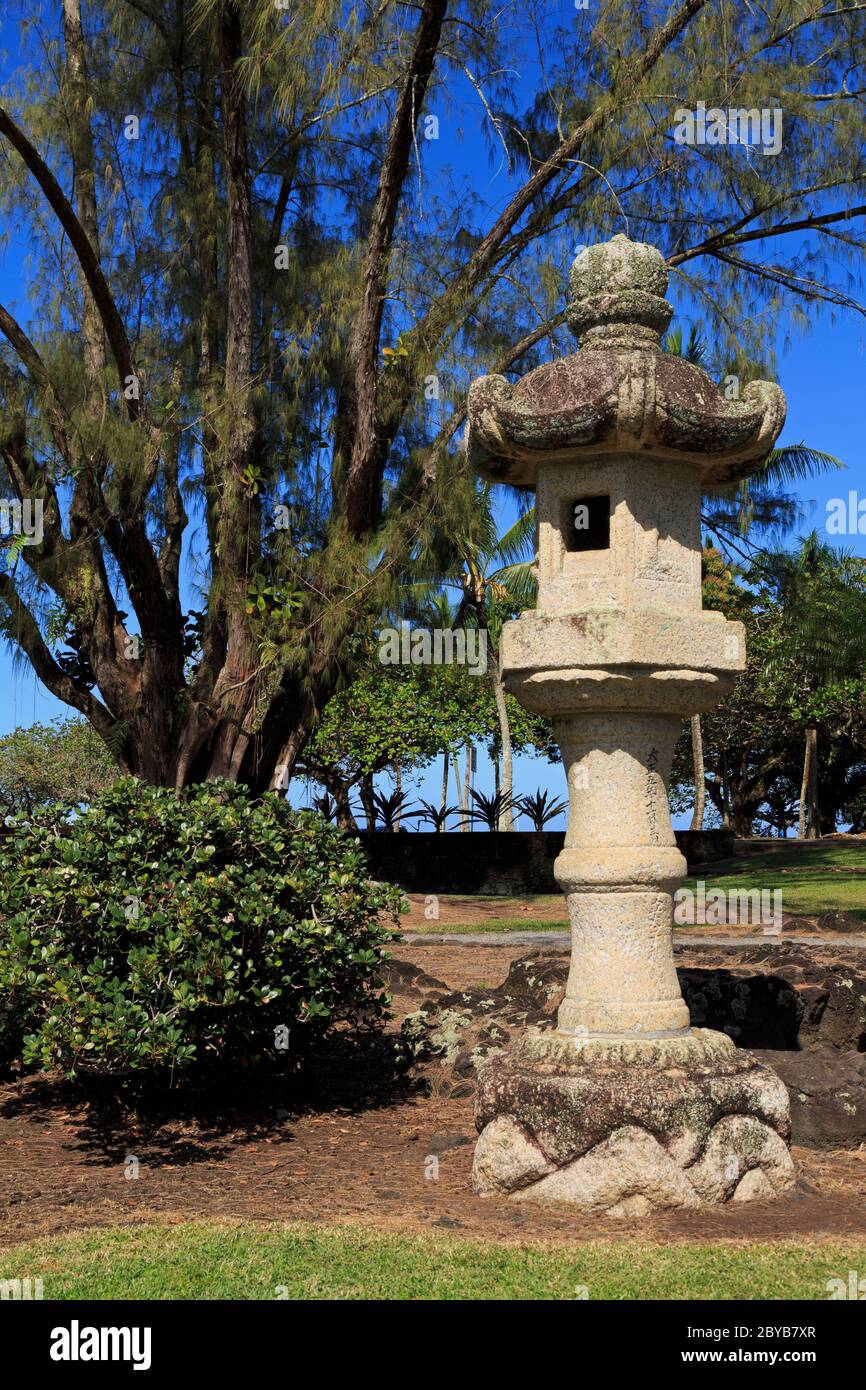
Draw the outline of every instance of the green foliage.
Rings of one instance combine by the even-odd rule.
[[[498,829],[504,816],[510,813],[514,806],[512,794],[500,790],[490,797],[475,788],[470,788],[470,795],[474,804],[468,811],[468,815],[471,819],[485,824],[488,830],[492,832]]]
[[[459,665],[427,666],[376,666],[366,668],[347,689],[329,700],[317,732],[303,754],[303,770],[316,780],[335,775],[348,784],[398,765],[407,770],[427,767],[441,751],[480,741],[494,751],[499,749],[499,725],[491,682]],[[546,754],[553,761],[559,760],[548,721],[523,709],[512,696],[506,696],[513,747]]]
[[[538,788],[533,795],[525,795],[516,801],[516,808],[528,817],[536,831],[542,831],[547,823],[555,818],[569,806],[565,800],[554,798],[548,791]]]
[[[746,626],[747,666],[728,697],[701,717],[708,793],[718,815],[726,815],[744,835],[757,826],[790,824],[800,790],[805,729],[817,727],[820,753],[818,788],[822,823],[826,829],[858,820],[866,776],[866,655],[862,635],[866,627],[863,561],[836,553],[807,536],[796,551],[762,555],[760,563],[736,574],[716,549],[706,547],[703,558],[703,603]],[[671,787],[672,808],[680,813],[693,802],[693,779],[690,737],[686,726],[676,752]]]
[[[438,806],[426,800],[420,800],[416,814],[420,825],[428,821],[436,832],[446,831],[448,821],[451,817],[460,815],[461,809],[459,805],[452,805]]]
[[[348,775],[373,774],[400,763],[405,768],[427,766],[441,750],[476,741],[496,739],[498,728],[492,689],[484,677],[472,675],[465,666],[376,666],[363,672],[348,689],[330,700],[316,735],[305,754],[311,771],[318,765],[341,766]],[[516,744],[546,747],[547,726],[525,713],[509,696],[509,712],[514,714]]]
[[[312,813],[295,813],[275,795],[251,803],[244,788],[216,780],[179,794],[121,778],[70,823],[50,807],[17,822],[0,868],[0,994],[12,999],[24,1033],[22,1060],[30,1066],[78,1072],[182,1074],[269,1063],[296,1066],[321,1037],[337,1024],[378,1023],[384,1015],[380,973],[389,934],[386,918],[396,921],[401,902],[398,890],[370,882],[360,847]]]
[[[705,544],[702,554],[702,604],[704,608],[722,612],[728,619],[745,620],[752,598],[750,592],[737,583],[734,571],[721,552],[710,544]]]
[[[90,725],[79,719],[54,720],[51,725],[35,724],[28,728],[19,728],[0,739],[0,814],[10,814],[57,802],[71,807],[90,800],[96,793],[115,779],[116,771],[111,753]]]
[[[756,6],[725,0],[673,9],[652,0],[611,0],[582,9],[464,0],[446,7],[275,0],[89,0],[78,54],[74,6],[23,5],[1,101],[86,223],[81,239],[101,265],[96,353],[80,351],[93,310],[72,244],[21,149],[2,138],[0,211],[29,250],[26,303],[33,320],[0,342],[0,448],[22,488],[48,500],[48,545],[11,549],[14,575],[0,567],[0,633],[27,656],[56,695],[92,719],[126,768],[165,786],[231,769],[259,789],[268,786],[289,735],[300,749],[330,696],[352,679],[353,638],[397,605],[401,580],[414,561],[430,559],[437,582],[452,576],[465,540],[476,553],[487,543],[468,527],[477,497],[459,438],[469,381],[483,371],[522,371],[574,348],[564,309],[567,270],[576,248],[624,230],[658,244],[672,272],[671,296],[706,327],[672,339],[684,353],[741,366],[827,311],[863,309],[854,293],[863,258],[862,14],[857,3],[808,8],[799,0]],[[745,146],[677,143],[677,112],[703,102],[774,111],[784,95],[784,138],[772,157]],[[497,643],[500,603],[532,588],[521,554],[468,596]],[[69,650],[53,667],[44,659],[58,603],[70,615]],[[115,609],[128,609],[143,640],[141,670],[126,660]],[[769,512],[752,484],[748,501],[725,499],[731,526]],[[484,113],[464,170],[455,162],[468,109]],[[193,643],[182,603],[192,576],[200,609]],[[777,483],[815,464],[800,452],[777,469]],[[132,367],[142,395],[134,411],[120,385]],[[432,116],[442,125],[439,150],[424,138]],[[292,511],[290,530],[272,525],[277,506]]]
[[[773,667],[785,664],[797,671],[803,698],[796,705],[807,704],[811,696],[832,682],[856,677],[866,663],[866,560],[849,556],[819,541],[815,532],[801,540],[798,550],[765,557],[760,574],[771,597],[780,607],[782,643]],[[797,709],[797,717],[802,717],[806,710]]]
[[[395,765],[422,767],[428,764],[443,746],[461,743],[481,735],[484,725],[481,709],[484,681],[455,666],[429,667],[406,665],[385,666],[377,664],[369,667],[343,692],[333,697],[326,707],[318,731],[308,748],[305,760],[312,772],[318,765],[339,766],[349,778],[374,773]]]
[[[409,805],[409,795],[400,789],[390,793],[373,792],[371,800],[377,819],[381,821],[384,830],[391,832],[397,829],[401,817],[410,817],[414,815],[414,808]]]
[[[835,457],[801,442],[772,449],[758,471],[736,483],[714,487],[704,496],[702,520],[707,531],[726,549],[733,542],[736,553],[742,553],[742,541],[751,546],[750,533],[768,532],[778,539],[792,528],[801,517],[802,511],[798,497],[784,490],[790,485],[846,466]],[[748,381],[773,378],[772,368],[764,360],[756,360],[740,348],[728,355],[725,361],[715,360],[701,323],[692,323],[686,343],[682,325],[678,325],[663,336],[663,351],[683,358],[718,378],[720,388],[728,396],[729,388],[734,390],[733,399],[739,399]]]
[[[738,585],[730,589],[721,573],[715,573],[713,564],[704,579],[705,605],[718,608],[728,616],[746,623],[746,669],[720,704],[701,716],[708,797],[718,814],[734,816],[739,833],[750,834],[759,809],[777,780],[794,765],[801,746],[799,733],[785,708],[791,692],[790,680],[779,669],[772,679],[767,670],[781,642],[779,609]],[[693,801],[693,770],[690,732],[686,722],[675,756],[671,785],[671,805],[676,812],[684,812]],[[707,602],[708,588],[715,601]]]

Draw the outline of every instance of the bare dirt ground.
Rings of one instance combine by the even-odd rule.
[[[550,922],[552,928],[563,925],[567,918],[567,911],[562,895],[491,897],[440,895],[437,900],[438,918],[431,920],[425,915],[429,909],[427,896],[415,893],[406,893],[410,911],[401,918],[401,929],[406,932],[443,930],[455,925],[465,925],[467,929],[503,918]]]
[[[382,1082],[375,1060],[334,1067],[306,1089],[251,1093],[241,1085],[235,1095],[178,1099],[133,1110],[108,1097],[88,1099],[64,1083],[34,1078],[0,1087],[0,1244],[7,1245],[36,1236],[138,1221],[225,1217],[269,1221],[306,1219],[368,1224],[396,1231],[444,1230],[469,1238],[495,1241],[639,1239],[645,1242],[838,1239],[866,1245],[866,1150],[830,1152],[795,1150],[800,1176],[798,1190],[780,1201],[704,1212],[673,1212],[643,1221],[638,1229],[555,1205],[541,1207],[473,1197],[469,1183],[474,1139],[472,1100],[425,1096],[407,1078]],[[512,959],[527,947],[402,944],[394,956],[455,988],[502,981]],[[394,995],[397,1017],[417,1007],[417,994]]]

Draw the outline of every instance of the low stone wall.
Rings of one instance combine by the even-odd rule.
[[[358,836],[366,852],[372,877],[397,884],[410,892],[502,895],[526,893],[554,893],[559,891],[553,876],[553,863],[563,846],[565,832],[427,832],[359,832]],[[733,851],[733,832],[721,831],[677,831],[677,843],[692,869],[728,857]]]

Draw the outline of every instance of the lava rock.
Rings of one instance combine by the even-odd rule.
[[[787,1087],[789,1095],[793,1143],[812,1148],[855,1148],[866,1142],[866,1053],[840,1052],[830,1046],[801,1052],[762,1051],[754,1054],[779,1075]]]

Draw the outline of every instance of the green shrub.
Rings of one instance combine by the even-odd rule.
[[[23,1021],[23,1063],[72,1073],[185,1072],[272,1062],[295,1065],[329,1029],[341,1022],[376,1026],[385,1014],[380,970],[402,900],[398,889],[371,882],[359,845],[311,812],[295,812],[273,794],[254,804],[241,786],[213,781],[177,794],[126,778],[97,795],[85,811],[69,821],[60,808],[41,809],[14,823],[0,866],[0,991],[11,1017]]]

